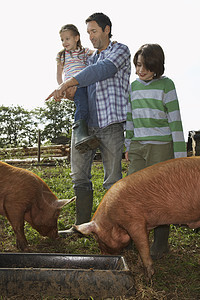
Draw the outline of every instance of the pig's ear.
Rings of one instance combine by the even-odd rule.
[[[74,197],[70,199],[61,199],[57,200],[54,204],[56,207],[57,208],[61,208],[66,205],[74,201],[75,199],[76,201],[76,197]]]
[[[74,228],[78,231],[85,235],[88,235],[92,233],[96,233],[97,234],[99,230],[98,225],[94,222],[96,221],[93,221],[79,225],[73,225]]]

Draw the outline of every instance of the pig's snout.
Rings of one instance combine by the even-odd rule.
[[[114,248],[110,247],[102,241],[98,240],[99,246],[101,253],[101,254],[106,255],[119,255],[121,253],[122,249],[118,248]]]
[[[39,233],[43,236],[46,236],[50,238],[50,239],[54,239],[58,238],[58,230],[57,226],[55,227],[54,227],[41,226],[36,228]]]
[[[51,239],[57,239],[59,237],[58,233],[58,229],[56,228],[57,229],[53,229],[49,231],[49,232],[45,235]]]

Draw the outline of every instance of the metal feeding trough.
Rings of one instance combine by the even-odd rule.
[[[92,297],[96,300],[109,297],[122,296],[132,296],[135,292],[133,277],[122,256],[87,255],[46,254],[30,253],[0,253],[0,296],[41,296],[68,297],[80,299],[84,299]]]

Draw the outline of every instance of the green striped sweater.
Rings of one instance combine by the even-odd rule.
[[[127,109],[126,134],[125,145],[128,152],[131,141],[139,141],[151,143],[173,142],[174,152],[174,158],[186,156],[186,145],[184,139],[182,124],[177,96],[174,84],[172,80],[164,76],[158,79],[155,79],[149,82],[145,82],[139,79],[132,82],[128,106]]]

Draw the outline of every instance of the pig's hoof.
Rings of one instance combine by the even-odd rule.
[[[154,269],[153,266],[148,266],[150,267],[147,267],[146,271],[147,269],[147,275],[149,280],[151,280],[152,277],[154,273]]]
[[[17,240],[16,245],[17,249],[18,249],[24,252],[28,249],[28,243],[24,243],[26,242],[22,243],[20,241],[20,244]]]

